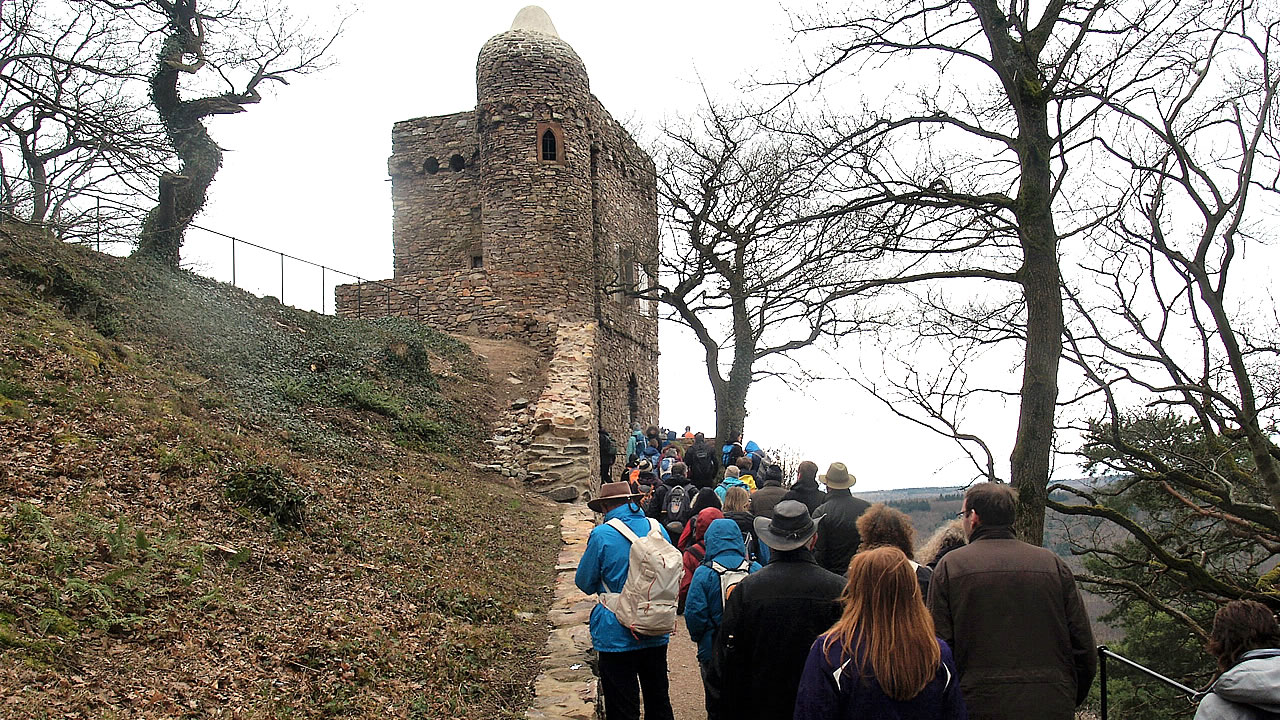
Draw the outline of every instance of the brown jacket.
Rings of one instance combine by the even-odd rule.
[[[999,720],[1034,717],[1044,720],[1072,720],[1075,706],[1084,700],[1096,670],[1096,651],[1089,621],[1070,568],[1051,551],[1016,540],[1007,526],[978,526],[967,545],[944,555],[931,578],[928,601],[938,633],[953,649],[970,720]]]

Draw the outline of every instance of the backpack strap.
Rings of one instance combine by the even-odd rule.
[[[606,522],[607,525],[623,535],[626,540],[630,543],[636,542],[639,538],[620,518],[615,518]],[[650,523],[654,522],[650,518]]]

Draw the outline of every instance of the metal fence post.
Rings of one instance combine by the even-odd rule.
[[[357,310],[356,317],[358,318],[362,316],[362,287],[363,281],[357,276]]]
[[[280,288],[280,304],[284,306],[285,274],[285,257],[284,253],[280,252],[280,275],[281,279]]]
[[[236,240],[233,236],[231,239],[231,253],[232,275],[232,284],[234,288],[236,285]]]
[[[1107,647],[1099,645],[1097,649],[1099,659],[1100,701],[1100,708],[1101,720],[1107,720],[1108,715],[1107,694],[1107,666],[1106,659]]]
[[[326,315],[325,306],[326,302],[325,283],[325,266],[321,265],[322,274],[321,275],[321,314]]]

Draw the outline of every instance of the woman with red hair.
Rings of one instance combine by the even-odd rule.
[[[797,695],[794,720],[851,720],[855,718],[894,718],[902,720],[966,720],[967,715],[950,649],[935,633],[932,619],[922,600],[916,574],[906,555],[897,547],[883,546],[856,554],[850,562],[845,590],[841,597],[843,614],[828,632],[818,637],[809,652]]]

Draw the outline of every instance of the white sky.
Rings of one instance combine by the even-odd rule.
[[[298,78],[243,114],[214,120],[209,130],[227,152],[199,225],[372,280],[392,275],[390,186],[386,168],[392,124],[398,120],[457,112],[475,107],[475,57],[486,39],[507,29],[524,2],[499,0],[412,3],[371,0],[351,18],[332,55],[337,64],[317,75]],[[653,138],[664,117],[693,113],[702,101],[699,77],[717,97],[731,98],[754,77],[775,76],[795,54],[788,18],[778,3],[756,0],[625,3],[543,0],[562,38],[576,49],[589,71],[592,91],[643,145]],[[825,468],[830,461],[844,461],[866,490],[965,483],[973,474],[953,445],[893,416],[850,382],[831,382],[799,388],[768,380],[752,388],[746,437],[768,448],[786,444]],[[661,425],[714,432],[713,404],[699,345],[680,328],[666,322],[661,329]],[[289,262],[285,269],[285,301],[317,310],[322,296],[332,312],[332,283],[348,281],[329,273],[323,286],[319,272]],[[223,280],[230,280],[229,241],[193,229],[184,248],[184,261]],[[280,295],[280,260],[238,247],[237,283],[260,294]],[[983,425],[975,429],[994,442],[998,472],[1005,474],[1016,422],[1016,406],[978,408]],[[1017,374],[1017,364],[992,370]],[[296,10],[319,11],[295,0]]]

